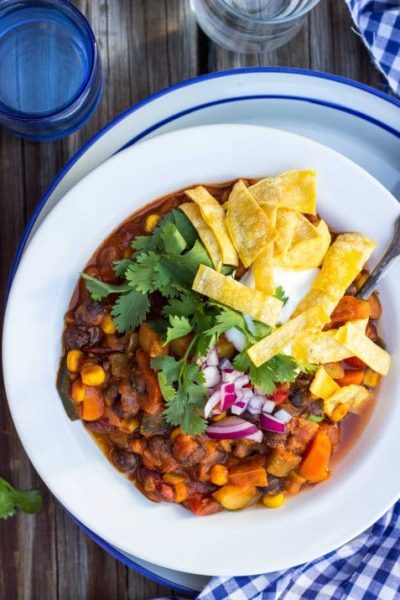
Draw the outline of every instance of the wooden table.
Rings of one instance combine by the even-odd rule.
[[[39,144],[23,141],[0,130],[0,198],[1,208],[0,231],[0,304],[4,306],[6,281],[16,247],[25,225],[38,201],[60,168],[93,134],[119,113],[144,97],[179,81],[207,72],[242,66],[274,65],[309,68],[343,75],[382,89],[387,89],[358,37],[352,30],[352,24],[344,0],[325,0],[310,14],[306,25],[294,40],[279,50],[261,55],[247,56],[234,54],[215,47],[198,28],[188,0],[80,0],[75,2],[90,20],[100,47],[104,77],[104,94],[99,108],[88,124],[79,132],[62,141]],[[173,597],[173,591],[150,581],[123,566],[92,542],[69,518],[47,490],[30,464],[13,427],[6,401],[3,386],[0,382],[0,473],[18,486],[24,488],[38,487],[44,495],[44,509],[34,517],[21,514],[0,524],[0,599],[5,600],[139,600],[160,596]]]

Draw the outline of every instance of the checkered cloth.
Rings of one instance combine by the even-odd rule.
[[[360,35],[371,54],[375,64],[387,79],[391,88],[396,94],[400,96],[400,0],[346,0],[352,15],[353,20],[359,31]]]
[[[197,599],[200,600],[398,600],[400,596],[400,501],[394,507],[369,529],[352,541],[333,552],[312,562],[281,572],[277,572],[251,577],[213,578]]]

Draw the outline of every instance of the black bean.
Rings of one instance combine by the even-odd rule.
[[[264,486],[260,488],[263,494],[274,495],[280,492],[283,488],[283,480],[280,478],[275,476],[269,475],[268,476],[268,486]]]
[[[297,407],[301,407],[304,402],[304,394],[301,390],[297,390],[289,397],[290,401],[293,405]]]
[[[88,345],[91,346],[95,346],[99,344],[100,344],[103,339],[103,333],[101,329],[98,327],[95,326],[87,328],[87,331],[89,335],[90,336]]]
[[[84,329],[76,326],[70,326],[65,329],[64,335],[64,341],[68,349],[71,348],[80,349],[89,344],[90,340],[90,333]]]
[[[111,453],[111,457],[112,461],[117,468],[125,472],[131,472],[135,470],[137,465],[136,457],[133,453],[120,449],[114,448]]]

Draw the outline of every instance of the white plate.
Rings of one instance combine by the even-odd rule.
[[[368,170],[389,189],[400,197],[398,163],[393,163],[395,157],[400,155],[400,102],[367,86],[337,76],[305,70],[267,67],[263,68],[238,69],[206,75],[174,85],[138,103],[110,123],[85,145],[63,168],[37,206],[21,240],[12,269],[14,274],[26,243],[45,216],[69,188],[92,169],[125,145],[160,133],[165,127],[177,129],[199,123],[219,122],[256,123],[295,131],[335,148]],[[169,585],[183,592],[201,591],[208,578],[162,568],[128,555],[114,548],[86,529],[88,533],[107,551],[126,564],[158,582]]]
[[[22,441],[36,469],[55,495],[74,516],[103,539],[126,552],[169,568],[198,574],[243,575],[283,569],[315,558],[341,545],[362,531],[382,515],[399,496],[400,478],[393,477],[391,465],[400,454],[397,441],[400,430],[399,382],[394,374],[399,365],[398,320],[395,305],[400,289],[397,269],[390,273],[381,288],[385,310],[383,322],[387,343],[393,355],[393,368],[383,384],[381,394],[385,401],[385,411],[376,410],[371,421],[345,461],[337,467],[334,478],[323,485],[292,499],[281,512],[248,510],[240,514],[220,513],[207,519],[196,519],[177,506],[151,504],[138,493],[129,482],[112,468],[79,423],[71,423],[66,417],[53,385],[58,360],[63,315],[80,269],[102,239],[132,211],[155,198],[198,181],[217,182],[240,176],[259,177],[267,172],[274,173],[294,168],[315,168],[319,174],[319,205],[321,213],[336,230],[357,229],[374,237],[383,249],[391,234],[391,226],[400,211],[396,201],[377,181],[346,158],[310,140],[281,131],[258,127],[223,125],[181,131],[158,137],[120,153],[95,170],[74,187],[54,209],[40,227],[25,253],[14,281],[6,314],[4,333],[4,368],[6,388],[13,418]],[[354,502],[358,505],[355,514],[344,509]],[[369,494],[372,477],[375,494]]]

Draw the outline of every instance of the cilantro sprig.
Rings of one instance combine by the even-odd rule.
[[[20,490],[14,487],[4,479],[0,477],[0,518],[6,519],[14,515],[18,509],[30,514],[37,512],[42,507],[42,498],[38,490]]]

